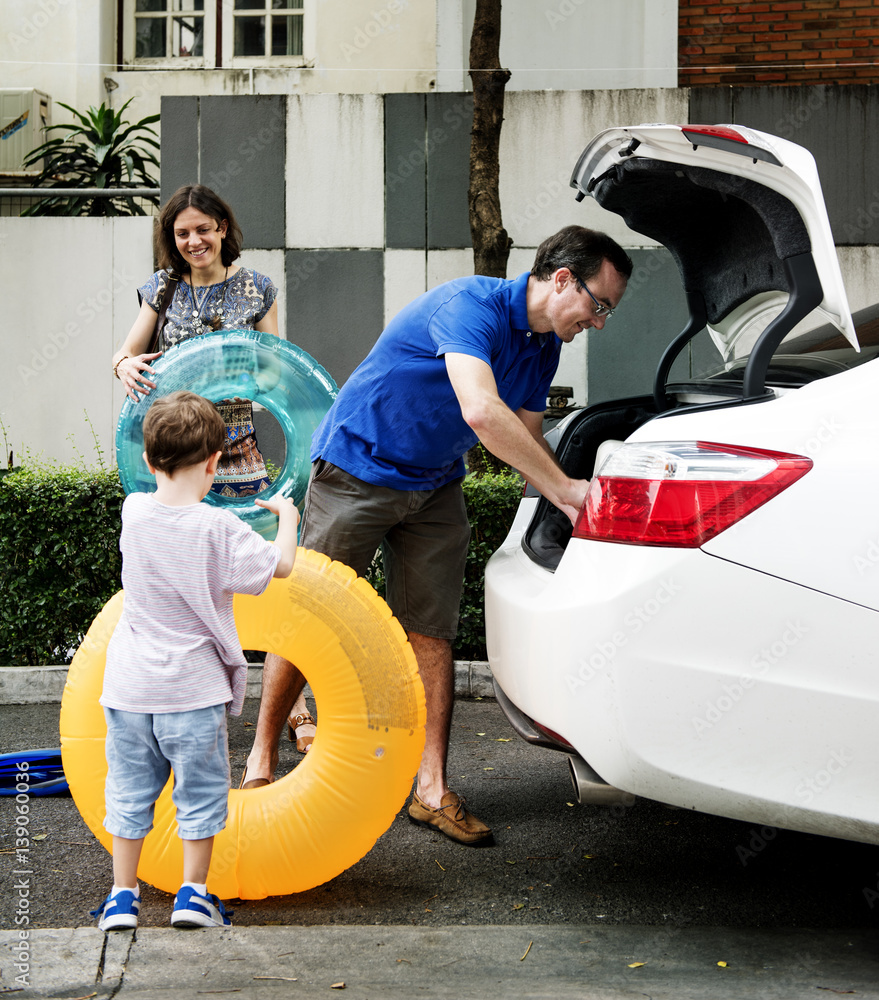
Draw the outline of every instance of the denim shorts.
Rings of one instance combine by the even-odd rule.
[[[160,714],[136,713],[104,708],[107,725],[106,752],[108,771],[105,789],[106,811],[104,826],[111,834],[127,839],[141,839],[152,829],[155,804],[173,768],[174,778],[172,797],[175,806],[179,837],[185,840],[199,840],[218,834],[226,825],[230,771],[225,704],[195,710]]]
[[[305,503],[299,544],[318,551],[353,568],[361,576],[365,575],[379,546],[383,552],[387,603],[404,630],[451,641],[456,636],[470,530],[460,479],[431,490],[399,490],[370,484],[321,459],[314,463]]]

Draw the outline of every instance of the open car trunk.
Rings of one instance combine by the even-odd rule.
[[[812,155],[793,143],[738,126],[689,126],[649,125],[603,131],[583,151],[571,179],[580,199],[588,193],[604,208],[621,216],[630,228],[666,246],[679,268],[689,312],[687,324],[665,349],[656,371],[652,395],[591,406],[567,419],[556,453],[564,469],[573,478],[592,478],[597,453],[605,441],[623,441],[643,424],[663,413],[694,407],[740,406],[763,402],[874,357],[876,348],[860,353]],[[573,530],[567,517],[542,498],[521,543],[531,559],[550,571],[557,566]],[[816,324],[816,309],[831,323]]]

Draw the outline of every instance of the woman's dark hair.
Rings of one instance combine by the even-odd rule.
[[[229,205],[214,192],[203,184],[184,185],[176,191],[161,209],[155,239],[156,258],[159,268],[172,269],[180,273],[190,269],[177,250],[174,232],[176,217],[187,208],[192,207],[211,217],[219,224],[226,220],[227,226],[226,234],[222,239],[221,258],[223,265],[229,267],[240,255],[243,238],[241,230]]]
[[[632,275],[633,262],[625,251],[607,234],[580,226],[573,225],[564,228],[541,243],[537,250],[531,275],[538,280],[548,280],[559,268],[566,267],[584,282],[597,275],[606,259],[627,279]]]

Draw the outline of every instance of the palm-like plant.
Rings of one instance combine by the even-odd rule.
[[[161,118],[157,113],[132,124],[122,118],[130,99],[116,112],[103,104],[98,108],[90,107],[84,115],[68,105],[57,102],[75,116],[76,123],[44,127],[44,134],[65,129],[64,138],[50,138],[23,160],[26,167],[45,161],[36,185],[54,189],[87,188],[156,187],[159,181],[149,173],[149,166],[159,167],[159,161],[149,147],[158,151],[157,133],[149,126]],[[42,199],[22,212],[24,216],[66,215],[100,216],[145,215],[145,210],[130,197],[80,196],[62,193]],[[146,200],[158,207],[158,196],[148,196]]]

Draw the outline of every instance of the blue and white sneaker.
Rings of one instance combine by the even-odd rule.
[[[213,927],[231,926],[230,914],[226,913],[222,903],[217,896],[212,894],[202,895],[190,886],[183,885],[177,894],[170,922],[172,926],[180,928]]]
[[[89,912],[92,917],[99,918],[98,929],[102,931],[133,929],[137,927],[140,904],[140,897],[128,889],[121,889],[115,895],[109,894],[98,909]]]

